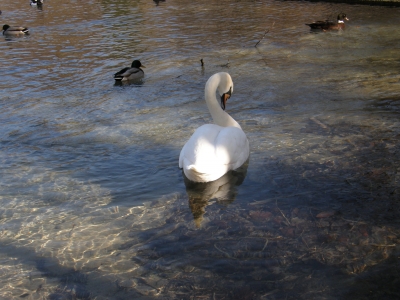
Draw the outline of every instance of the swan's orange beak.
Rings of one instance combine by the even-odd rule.
[[[230,98],[230,94],[226,93],[224,93],[221,97],[221,106],[224,111],[225,109],[226,103],[229,98]]]
[[[231,97],[232,91],[232,87],[231,87],[228,92],[223,94],[221,97],[221,107],[224,111],[225,109],[226,103],[229,98]]]

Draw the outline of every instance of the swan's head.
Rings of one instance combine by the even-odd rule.
[[[216,75],[218,74],[220,78],[220,82],[218,85],[218,92],[221,98],[221,107],[224,111],[225,109],[226,103],[229,98],[231,97],[233,90],[233,82],[231,77],[228,73],[222,72],[221,73],[217,73]]]

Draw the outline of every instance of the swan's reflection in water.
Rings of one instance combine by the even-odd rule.
[[[220,178],[214,181],[205,183],[201,183],[190,181],[183,172],[184,181],[189,200],[189,206],[193,214],[195,225],[199,228],[203,219],[203,215],[205,214],[205,208],[209,203],[210,200],[216,200],[218,204],[228,205],[235,200],[237,193],[237,186],[241,185],[246,177],[248,165],[248,160],[239,168],[229,172]]]

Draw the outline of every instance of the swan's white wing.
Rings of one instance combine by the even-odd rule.
[[[249,153],[249,145],[245,134],[241,129],[234,127],[223,127],[213,124],[207,124],[198,128],[188,141],[184,146],[180,154],[179,163],[179,167],[183,168],[188,178],[194,181],[211,181],[217,179],[223,175],[228,171],[238,168],[247,160]]]
[[[244,132],[240,129],[236,127],[224,127],[219,133],[215,141],[215,149],[218,160],[221,164],[227,165],[229,170],[233,170],[241,166],[247,159],[249,155],[249,144],[246,136]]]
[[[205,124],[196,129],[196,130],[184,146],[180,153],[179,166],[183,167],[184,163],[184,159],[192,165],[202,166],[208,164],[215,159],[215,140],[218,135],[220,131],[223,127],[217,125],[211,124]]]

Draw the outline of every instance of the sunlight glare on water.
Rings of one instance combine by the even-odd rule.
[[[295,1],[194,1],[180,0],[154,1],[45,1],[41,9],[29,5],[28,0],[2,2],[0,18],[3,24],[28,26],[31,34],[25,37],[1,37],[0,44],[1,191],[0,198],[0,298],[9,299],[195,299],[365,299],[370,273],[383,270],[379,293],[385,293],[386,284],[395,282],[396,270],[388,267],[398,257],[400,234],[398,223],[399,175],[399,155],[400,29],[399,8]],[[211,75],[221,71],[230,72],[235,88],[226,110],[240,123],[250,142],[250,160],[241,168],[207,185],[187,182],[178,166],[179,151],[195,129],[211,120],[204,101],[204,84]],[[304,24],[319,19],[334,19],[343,10],[350,18],[346,31],[314,33]],[[133,61],[140,58],[146,75],[142,81],[131,84],[114,85],[113,74]]]

